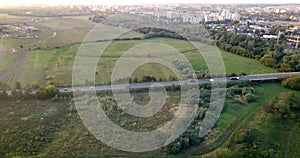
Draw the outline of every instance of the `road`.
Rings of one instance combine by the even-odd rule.
[[[91,86],[73,87],[63,88],[58,88],[58,90],[62,93],[68,93],[74,91],[101,91],[112,90],[123,89],[127,88],[134,89],[148,88],[159,85],[165,87],[169,87],[173,85],[177,86],[187,84],[202,84],[214,82],[218,83],[223,82],[232,82],[242,80],[247,81],[245,80],[252,81],[260,81],[276,79],[283,77],[294,75],[300,75],[300,72],[292,72],[290,73],[280,73],[260,74],[254,75],[240,76],[238,80],[232,80],[231,77],[218,78],[214,78],[213,81],[210,79],[187,80],[176,81],[156,82],[151,82],[137,83],[131,84],[115,85],[111,85]],[[11,95],[11,91],[7,91],[7,95]],[[31,94],[35,94],[36,93],[35,89]]]
[[[279,73],[263,74],[240,76],[238,80],[233,80],[232,81],[230,77],[218,78],[214,78],[212,82],[211,79],[188,80],[178,81],[155,82],[136,83],[132,84],[114,85],[104,85],[91,87],[87,86],[82,87],[64,88],[58,88],[61,93],[67,92],[71,92],[72,90],[77,91],[75,90],[84,91],[103,91],[108,90],[123,89],[127,88],[134,89],[149,88],[156,85],[160,85],[164,87],[168,87],[174,85],[179,86],[177,85],[192,84],[202,84],[214,82],[223,82],[243,80],[256,81],[270,80],[293,75],[300,75],[300,72],[292,72],[290,73]]]

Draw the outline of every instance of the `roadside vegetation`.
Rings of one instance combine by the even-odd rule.
[[[174,142],[162,149],[148,153],[138,154],[140,156],[151,156],[163,157],[167,155],[174,157],[181,157],[184,155],[198,155],[208,153],[219,155],[225,153],[231,156],[247,156],[267,155],[273,152],[281,157],[283,153],[283,146],[277,146],[271,143],[276,138],[272,136],[266,137],[262,136],[271,132],[281,131],[281,127],[288,132],[292,129],[294,135],[298,128],[291,125],[293,122],[298,120],[298,102],[300,93],[297,91],[292,91],[288,94],[288,89],[282,87],[277,83],[253,83],[240,81],[235,83],[228,84],[226,100],[225,106],[217,124],[209,133],[206,137],[200,139],[198,136],[199,128],[204,117],[210,101],[210,84],[201,85],[200,88],[201,93],[198,113],[196,118],[188,129]],[[21,83],[17,82],[13,88],[12,96],[8,96],[3,90],[9,86],[1,82],[0,94],[7,97],[1,98],[2,117],[7,118],[1,124],[4,128],[6,132],[1,136],[0,155],[13,156],[41,156],[51,154],[59,156],[65,156],[69,154],[74,156],[78,156],[83,154],[91,156],[99,155],[106,156],[110,155],[119,156],[134,156],[132,154],[119,151],[106,146],[92,136],[82,125],[73,102],[71,93],[58,93],[53,83],[48,83],[42,86],[32,85],[37,88],[37,94],[33,95],[29,94],[27,89],[22,87]],[[147,131],[159,127],[172,118],[174,110],[176,112],[180,97],[179,86],[172,86],[167,89],[168,96],[166,104],[162,110],[156,115],[150,118],[137,118],[123,113],[116,104],[111,96],[111,92],[98,92],[99,100],[109,118],[118,125],[126,129]],[[138,90],[132,90],[131,94],[135,101],[143,105],[148,103],[150,99],[146,88]],[[16,124],[19,117],[24,125],[31,124],[30,128],[18,129],[24,127]],[[14,109],[25,110],[32,112],[29,114],[16,112]],[[45,121],[52,126],[46,126],[34,127],[39,124],[43,124]],[[238,152],[234,149],[243,149],[244,152]],[[266,141],[272,144],[259,144]],[[26,141],[31,142],[30,146],[26,145]],[[11,137],[17,138],[13,140],[7,140]],[[297,150],[290,154],[298,154]],[[262,123],[268,119],[273,120]],[[277,98],[275,96],[282,92]],[[26,97],[26,93],[31,97]],[[286,130],[286,126],[291,126]],[[282,137],[279,141],[284,141]],[[293,150],[285,148],[284,150]],[[37,110],[29,110],[35,108]],[[276,126],[272,126],[273,122]]]

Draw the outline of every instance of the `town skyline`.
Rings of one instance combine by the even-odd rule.
[[[130,1],[120,0],[102,0],[98,1],[92,0],[88,0],[84,1],[80,0],[67,0],[63,1],[57,0],[50,1],[36,0],[30,0],[26,1],[18,0],[14,0],[8,1],[4,0],[0,0],[0,6],[11,6],[11,5],[15,6],[43,4],[48,5],[133,5],[154,4],[295,4],[299,3],[298,1],[294,0],[288,0],[284,1],[280,0],[275,0],[269,1],[265,0],[257,2],[255,2],[247,0],[222,0],[224,1],[216,0],[205,1],[191,0],[184,1],[176,0],[141,0],[143,1],[135,0]]]

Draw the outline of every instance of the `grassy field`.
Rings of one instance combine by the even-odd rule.
[[[252,112],[250,111],[255,110],[253,107],[259,108],[262,105],[267,102],[275,99],[275,96],[281,92],[287,91],[286,92],[292,91],[289,89],[287,89],[279,85],[275,84],[265,84],[265,85],[257,87],[256,88],[256,94],[259,96],[264,96],[258,98],[260,99],[256,102],[248,104],[244,106],[242,106],[239,104],[226,103],[230,105],[226,107],[224,113],[220,116],[219,120],[217,123],[217,127],[222,129],[227,128],[237,119],[246,114]],[[299,92],[293,91],[294,92],[298,93]]]
[[[216,127],[226,133],[230,132],[226,140],[222,143],[220,147],[227,148],[232,152],[235,153],[235,156],[240,157],[239,155],[243,153],[239,150],[245,150],[240,148],[244,145],[235,143],[235,137],[240,130],[245,129],[256,129],[259,134],[256,138],[255,143],[257,145],[256,149],[260,149],[262,153],[263,152],[268,153],[269,151],[274,149],[275,153],[280,157],[284,157],[288,158],[293,157],[298,157],[300,153],[296,146],[299,146],[299,140],[298,142],[299,133],[299,129],[300,125],[299,122],[289,121],[291,122],[282,123],[273,120],[270,114],[262,110],[262,105],[270,101],[275,100],[275,97],[282,92],[293,92],[295,95],[300,96],[300,92],[291,90],[283,87],[278,84],[271,83],[267,83],[255,88],[258,96],[260,96],[257,102],[250,104],[246,106],[242,106],[238,107],[233,104],[228,104],[218,120]],[[205,155],[209,157],[212,153]]]
[[[194,155],[200,150],[198,146],[191,147],[179,155],[167,155],[159,150],[146,153],[129,153],[120,151],[107,146],[94,138],[83,125],[73,104],[68,101],[59,102],[47,101],[27,100],[29,101],[9,101],[1,101],[0,121],[0,126],[3,131],[0,137],[0,156],[14,157],[17,156],[24,156],[43,157],[49,155],[53,155],[59,157],[71,156],[75,157],[81,155],[89,156],[130,157],[134,156],[145,157],[184,157]],[[234,136],[240,129],[257,128],[261,134],[256,141],[259,142],[265,142],[266,149],[274,147],[279,148],[284,157],[298,157],[299,151],[294,147],[298,146],[299,124],[295,124],[290,130],[286,130],[284,125],[271,121],[269,115],[260,110],[262,104],[270,100],[274,100],[276,95],[281,92],[288,92],[292,90],[281,87],[279,84],[269,83],[256,86],[256,93],[259,97],[257,102],[246,105],[238,104],[234,103],[230,100],[226,99],[226,107],[220,117],[213,132],[216,132],[214,136],[218,137],[218,134],[226,134],[229,130],[229,134],[224,143],[220,143],[226,146],[231,144],[232,150],[239,149],[234,147]],[[105,111],[112,121],[126,129],[135,130],[136,128],[148,130],[158,126],[172,117],[170,110],[178,103],[180,94],[179,92],[168,91],[167,105],[155,117],[145,118],[126,117],[117,111]],[[131,93],[135,101],[142,104],[146,104],[150,98],[145,91],[140,93]],[[300,91],[293,91],[296,95],[300,96]],[[206,141],[203,143],[215,143]],[[139,122],[148,122],[143,124]]]
[[[21,81],[24,85],[33,82],[40,83],[44,83],[51,80],[57,83],[61,86],[66,86],[71,84],[72,71],[75,57],[80,45],[76,44],[74,45],[66,46],[61,48],[49,50],[39,50],[31,51],[28,56],[21,72],[17,80]],[[96,84],[106,84],[110,83],[110,79],[111,73],[115,64],[122,55],[131,48],[135,46],[147,43],[153,43],[157,42],[169,45],[175,48],[180,52],[182,52],[196,70],[203,72],[208,72],[206,63],[203,58],[195,49],[191,44],[186,41],[164,38],[154,38],[156,39],[140,40],[130,40],[116,41],[110,44],[109,46],[105,51],[98,63],[97,71],[99,74],[96,78]],[[256,60],[246,58],[229,53],[221,51],[222,57],[223,57],[227,73],[231,73],[233,72],[239,74],[243,72],[248,74],[261,73],[267,73],[276,72],[272,69],[264,66]],[[149,75],[154,76],[158,79],[167,80],[170,76],[174,76],[174,73],[167,67],[153,63],[150,63],[143,65],[134,71],[131,77],[137,77],[140,81],[143,75]],[[7,70],[9,66],[15,59],[14,55],[8,55],[4,58],[8,58],[0,69],[1,71]],[[96,55],[90,54],[86,56],[86,60],[94,60]],[[91,46],[99,44],[98,42],[94,43],[90,43]],[[172,58],[172,55],[168,56],[168,52],[164,55]]]
[[[163,157],[164,153],[159,150],[147,153],[128,153],[110,147],[102,143],[93,136],[86,128],[79,117],[74,104],[70,101],[54,102],[50,100],[46,100],[40,101],[36,100],[18,101],[6,101],[0,100],[0,120],[1,118],[0,127],[1,131],[0,138],[0,157],[24,157],[28,156],[33,157],[48,157],[49,155],[59,157],[94,157],[106,157],[104,156],[113,157],[131,157],[142,156],[147,157],[152,156],[156,157],[157,156]],[[180,96],[180,92],[169,92],[166,104],[159,113],[152,117],[146,118],[141,118],[130,116],[124,116],[123,112],[109,110],[110,107],[105,111],[112,121],[124,128],[132,130],[141,129],[148,130],[158,126],[172,118],[172,107],[177,106]],[[131,93],[135,101],[145,104],[149,94],[145,92],[140,93]]]

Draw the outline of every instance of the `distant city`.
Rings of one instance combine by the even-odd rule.
[[[286,35],[282,39],[286,40],[287,44],[295,48],[298,48],[300,31],[300,5],[295,4],[291,5],[284,4],[278,5],[263,4],[235,5],[216,5],[211,4],[207,5],[201,4],[150,4],[148,5],[113,6],[109,5],[69,5],[59,6],[35,5],[30,7],[18,8],[14,10],[10,8],[4,8],[0,9],[0,12],[7,13],[14,15],[37,16],[60,16],[95,15],[102,15],[106,16],[118,13],[132,15],[140,15],[149,19],[165,24],[205,25],[207,29],[212,31],[215,30],[225,29],[229,32],[254,37],[258,37],[264,39],[275,39],[279,40],[280,36]],[[35,38],[38,36],[34,33],[38,28],[24,24],[0,24],[0,33],[4,37],[29,38]],[[13,27],[17,30],[23,30],[26,34],[13,35],[3,30],[3,29],[8,27],[12,28]],[[94,17],[91,21],[98,21]],[[279,31],[273,27],[280,27]],[[51,12],[51,10],[55,10],[55,12]]]

